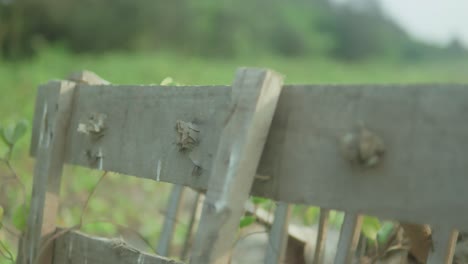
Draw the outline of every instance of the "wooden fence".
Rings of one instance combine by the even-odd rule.
[[[119,263],[177,263],[162,257],[145,254],[107,240],[92,237],[76,232],[61,236],[39,253],[43,241],[58,231],[55,222],[63,164],[71,164],[175,184],[168,214],[176,214],[183,185],[207,193],[189,263],[225,263],[249,195],[265,197],[280,202],[272,225],[266,263],[281,263],[286,246],[289,204],[305,204],[323,207],[322,222],[326,222],[326,211],[332,209],[346,211],[335,263],[350,263],[359,237],[363,214],[432,226],[434,251],[430,253],[427,263],[450,263],[458,230],[468,230],[468,191],[468,146],[468,85],[445,84],[405,85],[283,85],[283,77],[273,71],[253,68],[240,68],[232,86],[152,86],[110,85],[88,72],[65,81],[52,81],[38,88],[30,153],[36,160],[32,198],[27,230],[22,240],[18,263]],[[157,252],[166,256],[174,226],[167,220]],[[322,244],[318,243],[317,262]]]

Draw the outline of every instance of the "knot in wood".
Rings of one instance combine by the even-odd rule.
[[[377,165],[381,160],[385,152],[385,147],[383,142],[381,138],[367,128],[362,127],[358,133],[348,133],[344,135],[341,141],[343,154],[347,160],[358,165],[366,167],[373,167]]]
[[[79,123],[78,128],[78,132],[93,136],[93,138],[101,138],[104,134],[105,128],[106,130],[105,121],[107,117],[107,115],[106,114],[98,113],[94,113],[90,114],[85,122]]]
[[[176,125],[176,131],[178,135],[177,142],[178,147],[179,145],[179,150],[184,151],[189,151],[193,149],[194,147],[198,142],[198,135],[200,131],[199,130],[196,125],[193,124],[193,123],[177,120]]]

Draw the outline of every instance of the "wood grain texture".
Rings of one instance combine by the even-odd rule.
[[[190,263],[198,264],[219,263],[228,263],[229,255],[233,245],[235,233],[238,229],[240,219],[244,212],[244,205],[249,196],[260,159],[282,86],[282,77],[272,71],[252,68],[242,68],[237,71],[232,90],[232,98],[229,113],[223,123],[223,128],[212,169],[200,222],[195,239],[194,249],[191,256]]]
[[[70,163],[98,169],[99,164],[90,159],[88,153],[95,154],[101,150],[103,158],[101,164],[103,169],[151,179],[191,186],[197,189],[206,189],[211,168],[222,129],[222,124],[226,118],[231,94],[231,88],[226,86],[171,87],[167,86],[122,86],[116,85],[100,86],[80,84],[77,90],[67,145],[67,151],[64,158]],[[190,152],[179,151],[177,144],[178,136],[176,125],[178,120],[193,123],[200,127],[200,135],[196,147]],[[92,140],[89,136],[78,131],[79,125],[87,121],[94,112],[106,115],[104,135],[97,141]],[[35,125],[31,152],[35,155],[35,148],[38,136]]]
[[[429,253],[428,259],[427,260],[427,264],[452,264],[456,246],[458,235],[458,231],[451,228],[444,228],[442,225],[441,227],[433,228],[432,238],[433,246],[433,251]]]
[[[289,235],[288,231],[289,221],[290,216],[292,207],[288,203],[278,202],[275,212],[274,220],[269,233],[269,238],[266,251],[265,264],[278,264],[286,262],[286,252],[288,241]]]
[[[57,238],[54,251],[54,263],[67,264],[81,264],[85,263],[90,264],[176,264],[181,263],[164,257],[141,252],[133,248],[120,239],[110,239],[90,236],[77,231],[70,231]]]
[[[44,240],[55,231],[56,218],[59,202],[59,196],[61,177],[64,161],[65,145],[69,121],[71,114],[75,84],[67,81],[53,81],[43,86],[39,87],[36,101],[34,123],[39,135],[37,139],[37,157],[35,165],[30,209],[25,233],[19,251],[18,263],[51,263],[51,258],[50,251],[53,245],[43,245]]]
[[[341,228],[340,236],[337,248],[337,252],[334,263],[337,264],[352,264],[355,258],[355,254],[359,239],[361,231],[362,221],[363,220],[362,216],[352,213],[347,212],[345,216],[344,221]]]
[[[289,203],[308,204],[338,210],[356,211],[386,219],[395,219],[416,223],[443,224],[468,232],[468,214],[458,212],[468,212],[468,193],[464,190],[468,183],[465,173],[468,169],[468,148],[464,147],[468,139],[468,124],[465,119],[468,112],[468,85],[440,84],[415,85],[284,85],[257,172],[270,180],[255,180],[251,194]],[[65,156],[68,163],[97,168],[86,157],[85,152],[103,150],[103,169],[192,187],[206,191],[223,125],[230,112],[231,86],[164,87],[160,86],[98,86],[80,85],[73,112]],[[357,127],[361,121],[379,136],[387,147],[382,162],[374,168],[362,168],[351,165],[341,154],[339,139]],[[108,115],[106,132],[100,142],[94,143],[76,131],[78,123],[91,112],[101,112]],[[190,153],[179,152],[176,144],[177,136],[175,128],[177,119],[195,123],[200,131],[198,144]],[[34,155],[40,129],[35,125],[32,149]]]

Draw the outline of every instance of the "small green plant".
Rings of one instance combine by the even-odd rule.
[[[22,120],[4,127],[0,125],[0,139],[6,147],[6,151],[0,159],[0,161],[7,169],[9,173],[8,179],[14,180],[20,187],[22,192],[23,200],[21,205],[13,209],[11,220],[15,229],[15,233],[23,231],[26,225],[27,214],[26,195],[25,187],[23,183],[11,163],[12,155],[16,145],[22,137],[26,134],[28,127],[28,123],[26,120]],[[14,258],[10,248],[5,241],[0,240],[0,258],[10,262],[14,263]],[[4,208],[0,205],[0,232],[4,227],[5,212]]]
[[[9,126],[5,127],[0,126],[0,131],[1,137],[4,143],[7,145],[8,149],[5,159],[9,159],[16,143],[26,134],[28,126],[28,122],[26,120],[22,120],[20,121],[19,121],[14,124],[10,124]]]
[[[242,217],[239,225],[240,228],[244,228],[249,226],[255,222],[257,217],[253,216],[246,215]]]
[[[255,220],[257,220],[255,215],[248,215],[246,214],[242,216],[242,217],[239,224],[239,228],[245,228],[251,225],[257,221]],[[257,197],[253,196],[250,198],[250,202],[254,205],[254,212],[260,206],[265,205],[270,202],[270,200],[265,198]]]

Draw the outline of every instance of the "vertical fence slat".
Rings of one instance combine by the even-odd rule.
[[[289,234],[288,233],[288,225],[291,212],[291,206],[288,204],[283,202],[279,202],[275,211],[274,221],[271,228],[269,235],[269,242],[267,245],[266,253],[265,264],[275,264],[284,263],[284,258]]]
[[[39,133],[37,145],[37,158],[35,163],[31,204],[27,224],[26,231],[22,239],[18,255],[18,264],[29,263],[33,263],[47,264],[52,263],[52,253],[53,243],[44,244],[47,240],[48,236],[54,233],[56,226],[56,219],[59,203],[59,195],[61,179],[64,161],[64,153],[66,145],[66,140],[70,117],[72,110],[72,106],[75,83],[66,81],[54,81],[41,88],[37,97],[35,113],[35,123],[40,127],[34,127],[33,133]]]
[[[351,264],[356,250],[360,235],[363,217],[359,215],[354,213],[346,213],[342,227],[338,244],[337,253],[335,259],[335,264]]]
[[[180,185],[174,185],[172,188],[169,199],[166,213],[163,226],[162,233],[161,233],[156,251],[158,255],[165,256],[169,256],[172,239],[178,218],[179,209],[181,202],[183,198],[184,186]]]
[[[326,239],[327,232],[328,226],[329,213],[329,209],[321,208],[320,211],[320,217],[319,221],[318,232],[316,241],[316,245],[314,255],[313,264],[319,264],[323,263],[324,253],[325,253]]]
[[[199,205],[201,197],[201,195],[198,191],[194,200],[194,204],[192,206],[192,210],[191,210],[189,223],[185,236],[184,240],[184,244],[180,256],[182,261],[186,261],[188,253],[192,241],[193,235],[193,229],[200,206]]]
[[[229,254],[234,242],[234,235],[238,228],[240,219],[244,211],[244,206],[249,196],[258,165],[266,140],[279,97],[283,81],[282,76],[268,70],[248,68],[238,70],[232,89],[232,97],[231,108],[226,118],[211,172],[204,206],[190,262],[198,264],[223,263],[228,262]]]
[[[432,233],[433,251],[429,253],[427,264],[452,264],[453,257],[458,236],[458,231],[451,228],[440,226],[432,229]]]

